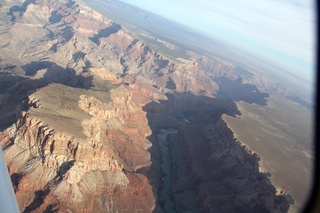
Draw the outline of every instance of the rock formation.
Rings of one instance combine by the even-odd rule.
[[[162,211],[162,197],[158,195],[162,187],[161,155],[156,136],[162,129],[174,128],[178,132],[168,136],[172,173],[170,189],[176,212],[191,212],[252,211],[256,210],[285,212],[288,208],[288,200],[277,194],[265,174],[259,173],[257,155],[251,153],[238,143],[226,125],[220,118],[223,113],[233,116],[241,114],[233,101],[244,100],[259,104],[265,103],[265,94],[252,85],[254,77],[230,63],[215,57],[202,56],[197,53],[184,51],[189,54],[186,58],[170,58],[138,38],[132,36],[126,28],[88,7],[79,1],[65,0],[42,0],[27,1],[6,0],[0,7],[2,33],[0,35],[0,139],[19,206],[21,212],[143,212]],[[182,47],[157,39],[167,50],[182,51]],[[224,80],[231,84],[226,88],[219,84]],[[228,98],[222,97],[221,92],[229,93]]]
[[[74,89],[60,84],[51,84],[28,96],[28,111],[21,111],[21,117],[12,126],[1,133],[1,141],[6,159],[10,159],[9,165],[11,177],[15,177],[13,182],[21,211],[28,212],[32,210],[42,211],[56,208],[74,211],[81,208],[85,212],[102,212],[106,209],[124,211],[132,209],[150,211],[154,208],[154,200],[151,188],[145,175],[137,173],[137,170],[150,165],[150,156],[146,149],[151,146],[145,137],[151,132],[143,118],[144,113],[141,109],[134,107],[135,103],[131,100],[132,94],[121,87],[116,88],[110,91],[110,102],[105,103],[83,91],[82,95]],[[125,198],[131,201],[125,202]],[[132,205],[137,205],[134,209]]]
[[[199,97],[188,94],[177,94],[166,101],[162,101],[158,104],[154,103],[147,104],[146,108],[149,124],[154,134],[149,139],[156,141],[154,137],[162,129],[175,129],[177,133],[167,135],[168,145],[170,155],[172,176],[170,186],[170,196],[173,202],[173,209],[177,212],[288,212],[290,197],[276,194],[276,189],[272,185],[268,178],[268,174],[260,172],[258,163],[260,159],[256,153],[253,153],[241,144],[233,135],[231,131],[220,117],[223,114],[234,116],[241,114],[232,100],[223,100]],[[158,154],[161,162],[162,154]]]

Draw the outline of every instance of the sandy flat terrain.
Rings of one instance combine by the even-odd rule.
[[[251,150],[257,153],[261,156],[261,160],[260,165],[262,170],[267,171],[271,173],[271,180],[277,189],[283,189],[294,198],[296,205],[290,207],[290,212],[295,212],[302,208],[310,192],[312,181],[313,158],[314,158],[312,147],[313,133],[313,123],[311,113],[304,108],[286,99],[275,96],[270,96],[267,106],[263,106],[253,105],[242,102],[238,102],[237,104],[242,114],[238,119],[224,115],[223,118],[239,140]]]

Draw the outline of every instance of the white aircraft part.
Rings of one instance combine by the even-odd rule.
[[[11,213],[18,213],[20,212],[18,206],[14,192],[11,180],[8,172],[6,163],[3,155],[2,148],[0,148],[0,212]]]

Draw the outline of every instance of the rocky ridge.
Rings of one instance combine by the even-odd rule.
[[[161,200],[157,193],[162,186],[161,156],[155,135],[162,128],[173,128],[178,130],[177,134],[168,136],[171,141],[170,153],[173,166],[178,172],[172,176],[171,189],[176,211],[193,210],[203,211],[218,208],[222,210],[252,209],[256,207],[283,212],[287,210],[288,202],[275,194],[275,190],[265,177],[257,171],[257,156],[249,154],[238,144],[219,117],[224,113],[234,116],[240,114],[232,98],[226,99],[219,97],[221,88],[214,79],[222,76],[236,82],[239,77],[243,78],[241,85],[252,83],[254,78],[249,75],[239,75],[234,65],[221,59],[205,57],[195,53],[190,53],[190,58],[173,60],[163,55],[141,40],[130,35],[125,28],[77,1],[66,0],[52,1],[48,0],[4,2],[0,9],[4,30],[0,37],[1,44],[0,55],[1,63],[0,106],[1,129],[0,138],[21,212],[52,212],[56,211],[87,212],[143,212],[162,211]],[[253,97],[250,89],[246,95],[254,101],[266,97],[256,88]],[[228,180],[222,183],[211,171],[212,165],[218,166],[215,171]],[[243,193],[253,193],[242,199],[242,186],[249,186]],[[231,194],[237,193],[230,205],[225,205]],[[176,47],[161,41],[168,49]],[[199,200],[190,199],[197,195]],[[205,190],[209,184],[212,190]],[[200,138],[201,146],[196,145]],[[184,166],[180,172],[179,164]],[[254,201],[250,206],[249,201]]]
[[[74,211],[80,207],[84,211],[102,211],[106,208],[111,210],[128,211],[132,207],[129,203],[122,205],[126,196],[130,199],[140,193],[144,200],[140,208],[151,211],[154,207],[154,202],[150,185],[143,186],[147,180],[144,175],[131,172],[150,165],[149,154],[146,150],[151,144],[144,138],[151,133],[146,123],[134,117],[139,113],[133,108],[130,96],[124,89],[116,88],[111,93],[111,102],[106,104],[111,106],[111,112],[106,108],[99,108],[99,104],[104,104],[95,99],[84,95],[79,97],[78,104],[87,114],[90,108],[90,119],[83,119],[82,124],[86,138],[77,137],[73,134],[51,128],[56,125],[70,125],[69,120],[54,121],[60,117],[56,116],[52,121],[47,119],[43,122],[38,111],[46,109],[47,104],[37,97],[39,91],[29,96],[28,105],[32,107],[27,111],[22,111],[22,115],[15,124],[1,133],[1,143],[4,148],[5,158],[11,159],[8,165],[12,177],[17,177],[14,184],[21,211],[35,210],[40,211],[50,207],[59,198],[59,208]],[[100,208],[94,207],[96,202],[103,202],[96,197],[102,196],[109,197],[118,194],[114,199],[107,199]],[[51,85],[47,86],[61,89],[62,85]],[[36,192],[44,193],[40,200]],[[127,108],[131,107],[131,110],[121,111],[123,107]],[[132,201],[132,205],[139,205],[137,201]],[[139,188],[130,186],[133,184],[140,186]],[[110,189],[117,190],[116,194]],[[107,194],[106,189],[112,191]],[[131,125],[138,122],[140,125]],[[51,92],[56,88],[50,88]],[[117,201],[116,197],[122,199]],[[128,123],[124,124],[123,119]],[[102,113],[106,117],[101,117]],[[112,129],[116,129],[115,134]],[[142,210],[137,207],[137,211]],[[32,184],[37,181],[36,185]]]
[[[291,197],[285,194],[279,194],[273,186],[268,178],[270,174],[261,172],[259,168],[259,163],[260,157],[246,148],[236,139],[231,131],[226,124],[221,118],[221,114],[227,114],[231,116],[238,116],[241,114],[232,100],[220,100],[194,96],[190,94],[182,94],[169,97],[168,101],[160,101],[160,103],[149,103],[145,108],[151,129],[154,134],[150,136],[151,141],[157,141],[156,136],[161,129],[175,129],[176,133],[167,135],[167,148],[169,149],[172,174],[169,193],[173,203],[173,209],[177,212],[237,212],[241,211],[248,212],[287,212],[292,201]],[[159,161],[163,161],[161,153],[158,154]],[[160,200],[160,204],[164,207],[164,200]],[[160,144],[157,149],[161,149]],[[152,170],[156,171],[157,167]]]

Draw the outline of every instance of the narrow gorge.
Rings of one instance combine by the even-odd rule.
[[[86,5],[83,1],[61,0],[55,1],[49,0],[21,1],[10,0],[1,3],[0,14],[4,31],[0,35],[0,141],[18,203],[20,212],[212,212],[287,212],[292,201],[290,195],[278,193],[268,178],[269,174],[259,172],[259,156],[240,144],[221,117],[224,114],[235,117],[242,116],[234,101],[245,101],[251,104],[266,105],[267,92],[286,93],[276,82],[252,74],[223,59],[202,55],[156,38],[146,32],[130,30]],[[20,35],[12,40],[13,35]]]
[[[190,94],[175,94],[168,97],[168,101],[153,102],[147,105],[145,109],[151,130],[157,136],[151,139],[153,146],[158,146],[158,155],[161,166],[154,166],[158,171],[160,177],[159,188],[160,203],[166,212],[205,212],[209,210],[209,212],[284,212],[288,211],[291,198],[285,195],[278,194],[268,178],[269,174],[259,171],[259,156],[246,148],[236,139],[221,117],[222,113],[237,117],[241,115],[234,102],[230,100],[195,96]]]

